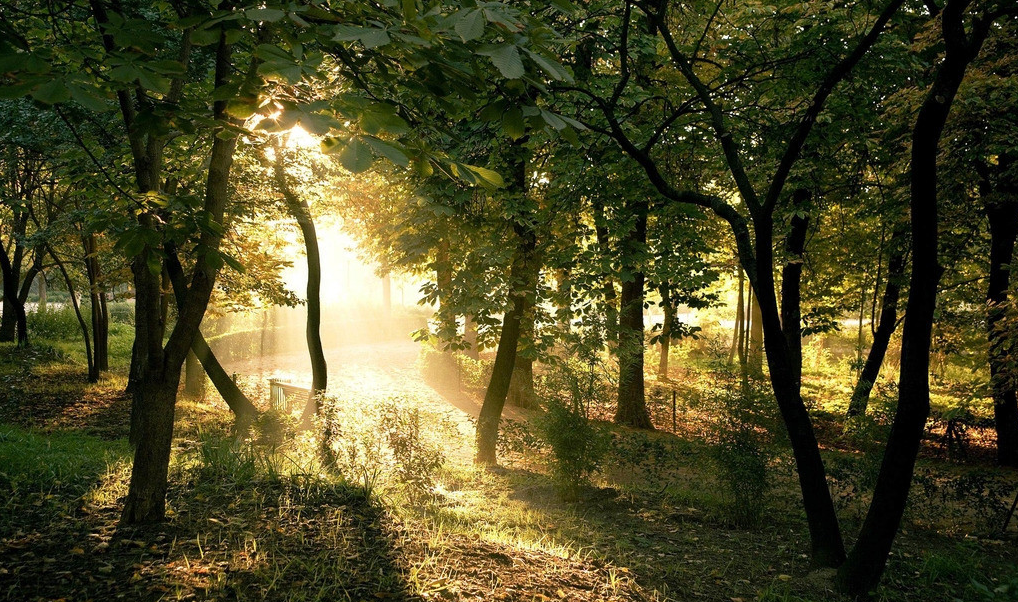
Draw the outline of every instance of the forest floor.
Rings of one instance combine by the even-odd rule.
[[[626,600],[809,601],[834,600],[829,573],[808,566],[808,541],[789,459],[779,453],[769,460],[770,485],[760,519],[739,527],[732,520],[709,445],[695,429],[680,435],[611,429],[617,450],[604,471],[581,490],[578,501],[565,502],[547,466],[547,452],[531,449],[526,413],[513,408],[500,469],[478,469],[469,460],[478,396],[458,376],[436,384],[421,377],[416,345],[382,343],[330,350],[330,382],[336,404],[359,409],[388,405],[419,410],[422,446],[438,443],[445,463],[429,473],[429,495],[408,496],[398,466],[384,465],[377,480],[367,473],[342,478],[301,455],[300,442],[236,444],[228,435],[230,418],[220,403],[184,399],[179,405],[167,522],[140,530],[117,526],[118,510],[129,476],[129,404],[121,377],[86,385],[80,367],[42,348],[25,353],[0,346],[0,600]],[[1018,544],[1013,523],[1007,534],[994,529],[1003,492],[1014,492],[1015,478],[973,460],[957,463],[930,452],[920,466],[918,491],[877,598],[883,600],[979,601],[1018,600]],[[863,454],[832,434],[824,441],[846,532],[853,533],[863,515],[870,472]],[[299,359],[274,356],[271,373],[299,380]],[[228,368],[250,378],[271,372],[237,364]],[[359,436],[369,437],[379,424],[367,423]]]

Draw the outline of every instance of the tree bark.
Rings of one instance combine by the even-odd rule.
[[[857,597],[865,596],[878,584],[902,518],[911,484],[916,460],[929,412],[929,357],[938,283],[942,270],[938,263],[937,158],[939,143],[952,103],[969,64],[979,52],[991,24],[976,18],[971,37],[966,33],[964,13],[971,0],[949,0],[941,13],[946,52],[917,116],[912,135],[910,174],[910,195],[912,262],[907,313],[903,329],[898,405],[877,479],[872,502],[856,543],[838,572],[837,581],[840,588]]]
[[[747,356],[749,369],[754,375],[759,376],[763,374],[764,347],[763,322],[758,296],[754,293],[750,309],[751,315]]]
[[[313,404],[309,404],[310,413],[306,412],[304,421],[321,412],[322,396],[326,391],[328,378],[327,366],[321,336],[321,260],[316,230],[308,204],[294,193],[288,182],[283,163],[283,147],[277,144],[275,151],[274,174],[277,186],[283,196],[289,212],[297,222],[303,237],[308,265],[307,300],[307,314],[306,335],[312,370],[312,392]]]
[[[535,315],[533,304],[528,304],[526,312],[520,318],[520,334],[514,366],[507,397],[507,403],[512,406],[523,408],[532,408],[537,406],[537,397],[534,387],[534,365],[533,350],[535,330]],[[526,275],[527,280],[525,284],[528,295],[536,296],[539,276],[538,263],[535,258],[531,258]]]
[[[222,366],[199,330],[194,335],[186,361],[191,361],[191,356],[200,363],[219,394],[235,416],[235,432],[242,433],[258,415],[258,410]],[[186,278],[174,247],[169,244],[166,248],[166,272],[169,276],[179,313],[183,312],[186,301]],[[191,375],[196,372],[193,368],[187,372],[185,383],[185,392],[193,385],[192,380],[199,380]],[[204,380],[199,381],[203,386]]]
[[[997,462],[1004,466],[1018,467],[1018,398],[1013,368],[1009,366],[1014,350],[1007,342],[1008,336],[1000,327],[1005,315],[1010,283],[1010,268],[1018,235],[1018,196],[1012,186],[1006,195],[1003,190],[993,190],[991,184],[985,178],[983,187],[984,211],[988,219],[990,235],[990,267],[987,294],[987,333],[989,346],[988,355],[997,439]],[[1002,175],[1012,166],[1013,158],[1002,155],[999,159],[998,170]]]
[[[517,348],[519,343],[522,319],[529,309],[531,289],[519,284],[527,281],[526,274],[536,248],[536,236],[529,226],[517,223],[513,225],[518,239],[518,249],[510,271],[510,281],[513,285],[511,309],[504,314],[493,370],[478,418],[476,433],[477,452],[474,461],[479,464],[497,464],[497,442],[499,425],[517,358]]]
[[[192,350],[186,357],[184,371],[185,375],[184,380],[184,394],[194,399],[199,399],[205,396],[205,383],[206,373]]]
[[[95,365],[89,331],[85,321],[81,313],[75,292],[72,280],[63,263],[50,246],[48,249],[64,279],[75,315],[79,325],[83,338],[86,354],[87,374],[88,382],[93,383],[98,382],[98,372],[95,368]]]
[[[159,275],[153,274],[148,264],[151,258],[155,264],[155,249],[145,248],[132,262],[136,292],[136,321],[135,326],[140,374],[134,393],[134,412],[138,415],[133,469],[121,521],[124,525],[161,521],[165,515],[165,497],[173,431],[173,421],[177,391],[184,361],[207,308],[218,270],[207,259],[211,254],[199,255],[173,330],[164,346]],[[238,124],[226,114],[227,100],[214,100],[212,115],[216,123],[205,181],[204,210],[211,221],[222,225],[229,196],[229,179],[238,137],[225,126]],[[163,141],[152,134],[144,135],[133,127],[135,112],[132,98],[125,90],[117,94],[130,142],[139,192],[143,194],[160,188]],[[225,29],[220,29],[214,62],[214,86],[219,89],[229,84],[234,67]],[[222,238],[221,230],[209,228],[201,233],[198,244],[213,253],[218,251]],[[157,230],[157,216],[147,209],[137,216],[139,227]],[[93,14],[101,27],[110,21],[103,4],[93,2]],[[115,51],[115,39],[105,35],[103,41],[108,51]],[[185,38],[185,57],[188,48]]]
[[[526,219],[517,219],[511,224],[517,240],[517,249],[509,272],[509,285],[512,302],[511,307],[504,315],[493,369],[478,418],[476,430],[476,449],[475,464],[492,465],[497,463],[497,445],[499,425],[515,367],[523,320],[535,302],[536,286],[531,285],[535,278],[530,274],[537,270],[535,258],[537,243],[537,234]],[[518,157],[511,163],[512,175],[511,190],[525,198],[528,192],[527,179],[527,151],[521,142],[516,142],[511,149]]]
[[[892,336],[897,326],[898,318],[897,313],[902,281],[906,265],[905,243],[907,231],[898,228],[892,236],[890,243],[891,247],[888,269],[887,280],[882,298],[879,324],[874,332],[873,341],[852,396],[847,415],[851,417],[866,413],[872,389],[878,377]]]
[[[732,365],[737,353],[740,366],[744,365],[745,361],[743,350],[743,336],[745,317],[745,297],[744,293],[745,285],[745,273],[740,264],[738,268],[738,289],[737,304],[732,344],[729,354],[728,361],[729,365]]]
[[[844,545],[837,517],[826,479],[826,472],[810,417],[800,393],[800,381],[795,378],[795,371],[778,311],[773,273],[773,223],[768,215],[758,215],[754,221],[757,237],[755,247],[757,269],[754,273],[748,270],[759,314],[758,322],[763,333],[763,345],[767,358],[772,388],[788,433],[796,463],[810,535],[813,562],[821,566],[836,567],[845,559]]]
[[[0,249],[0,270],[2,270],[4,311],[3,318],[9,326],[4,330],[0,331],[0,341],[16,341],[18,347],[28,347],[27,318],[24,306],[18,298],[18,287],[20,276],[20,268],[15,266],[5,252]],[[13,334],[7,331],[14,330]]]
[[[89,293],[92,329],[95,351],[95,379],[98,380],[99,374],[109,370],[108,346],[109,332],[109,316],[105,296],[105,291],[101,281],[101,266],[98,259],[96,240],[94,234],[82,234],[82,241],[85,258],[86,275],[89,283]]]
[[[623,278],[620,301],[618,337],[619,378],[617,397],[617,407],[614,419],[615,423],[635,428],[654,429],[646,406],[644,382],[644,352],[645,348],[643,315],[645,275],[635,260],[643,250],[646,243],[647,216],[648,210],[646,203],[633,203],[637,222],[626,238],[623,251],[625,259],[633,273],[631,278]]]
[[[796,212],[791,219],[790,230],[785,242],[785,249],[788,256],[788,260],[782,271],[781,320],[783,330],[788,346],[793,374],[793,380],[801,385],[802,357],[801,302],[801,282],[803,257],[809,224],[809,218],[807,213],[810,194],[806,189],[797,189],[793,194],[793,202]]]

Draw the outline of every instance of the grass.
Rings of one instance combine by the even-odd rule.
[[[180,400],[166,523],[142,529],[120,528],[117,514],[128,482],[130,451],[125,441],[127,400],[121,395],[122,377],[88,386],[80,377],[81,367],[61,352],[39,346],[27,354],[0,345],[0,377],[7,388],[0,404],[0,488],[11,493],[0,498],[0,599],[275,600],[743,600],[814,602],[835,599],[829,574],[809,567],[807,536],[791,460],[780,436],[766,442],[768,490],[762,501],[762,521],[745,527],[732,520],[724,479],[716,469],[715,439],[706,412],[718,377],[705,368],[682,372],[678,433],[639,433],[611,427],[612,443],[604,468],[578,489],[576,501],[563,501],[545,446],[523,425],[508,428],[502,468],[482,469],[469,463],[470,433],[414,398],[375,403],[351,395],[341,403],[337,461],[324,465],[317,453],[322,443],[308,435],[278,437],[259,432],[239,442],[229,436],[230,415],[207,402]],[[994,533],[995,505],[978,505],[1015,489],[1015,477],[981,467],[976,459],[964,463],[929,452],[923,456],[911,507],[876,599],[891,602],[923,599],[934,602],[1018,600],[1015,535]],[[834,406],[817,407],[818,422],[846,533],[855,533],[866,507],[882,426],[876,421],[846,432]],[[809,377],[843,383],[830,362]],[[670,395],[657,405],[658,423],[670,426]],[[428,451],[438,448],[445,461],[435,469]],[[410,480],[430,495],[409,494]],[[369,483],[362,478],[369,468],[378,472]]]

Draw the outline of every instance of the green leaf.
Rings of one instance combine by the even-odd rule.
[[[225,264],[235,271],[239,273],[246,273],[246,267],[235,258],[230,255],[225,253],[221,253],[220,255]]]
[[[485,183],[492,187],[500,187],[504,186],[504,180],[498,172],[482,167],[470,165],[464,165],[467,169],[475,174]]]
[[[517,48],[515,45],[507,44],[490,49],[478,51],[478,54],[490,57],[492,62],[505,78],[510,79],[519,79],[526,73]]]
[[[286,13],[282,10],[266,8],[259,8],[257,9],[249,9],[245,11],[245,16],[253,21],[266,22],[276,22],[283,19]]]
[[[114,110],[115,106],[97,93],[94,89],[78,84],[69,84],[68,87],[72,99],[84,108],[91,111],[98,112],[104,112]]]
[[[392,144],[374,137],[363,137],[364,141],[371,147],[374,152],[388,159],[392,162],[403,167],[409,166],[409,157],[403,151]]]
[[[485,20],[483,12],[480,9],[464,10],[455,25],[455,29],[457,33],[461,38],[463,42],[468,42],[483,36],[485,24]]]
[[[353,173],[360,173],[370,168],[373,163],[373,156],[370,147],[357,137],[353,137],[346,145],[340,153],[339,159],[344,168]]]
[[[384,29],[369,28],[361,35],[359,39],[366,49],[370,49],[386,45],[390,43],[391,39],[387,32]]]
[[[42,84],[31,93],[32,97],[43,103],[52,105],[62,103],[70,100],[71,94],[67,87],[62,80],[56,79]]]
[[[524,50],[532,60],[555,80],[564,80],[569,79],[568,74],[561,65],[539,54],[528,49]]]
[[[519,107],[512,107],[502,115],[502,123],[505,133],[514,140],[521,138],[525,134],[526,129],[522,111]]]
[[[407,22],[413,21],[417,16],[417,5],[416,0],[401,0],[401,4],[404,20]]]

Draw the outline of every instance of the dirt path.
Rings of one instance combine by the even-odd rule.
[[[463,454],[473,453],[468,448],[473,439],[474,423],[480,409],[481,396],[461,389],[454,382],[448,386],[427,382],[418,369],[419,344],[412,341],[386,341],[380,342],[335,346],[325,349],[329,373],[328,393],[341,401],[350,400],[359,403],[381,402],[395,398],[414,403],[423,410],[455,425],[462,436],[460,440]],[[253,380],[260,396],[266,391],[269,378],[276,378],[302,386],[309,387],[311,382],[310,361],[305,353],[289,353],[224,363],[225,370]],[[503,415],[509,419],[524,420],[525,416],[516,408],[506,407]]]

